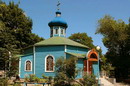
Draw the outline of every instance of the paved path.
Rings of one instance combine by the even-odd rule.
[[[115,85],[109,82],[109,81],[104,78],[100,78],[101,82],[102,85],[103,83],[103,86],[113,86]]]

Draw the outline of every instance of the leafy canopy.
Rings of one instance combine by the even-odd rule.
[[[25,13],[21,8],[20,9],[18,4],[14,4],[14,2],[10,2],[8,5],[0,0],[0,69],[5,69],[6,72],[8,70],[10,74],[8,74],[9,76],[12,75],[12,76],[17,73],[18,64],[17,66],[18,58],[16,58],[16,54],[22,53],[22,49],[31,45],[35,44],[35,43],[40,41],[44,39],[35,34],[31,32],[32,28],[32,20],[26,15],[25,14]],[[11,66],[8,65],[11,63]],[[10,55],[9,53],[10,51]]]
[[[106,56],[108,59],[108,60],[117,70],[118,71],[116,75],[121,75],[122,77],[126,77],[127,75],[128,69],[130,68],[129,64],[130,66],[130,23],[128,24],[126,24],[123,20],[119,19],[120,20],[114,20],[114,18],[108,15],[104,16],[106,17],[100,19],[98,22],[98,27],[96,33],[98,34],[102,34],[103,36],[103,40],[102,40],[104,44],[108,49],[108,53],[107,51]],[[124,72],[125,71],[126,71],[125,75]],[[122,70],[124,71],[120,71],[121,70]]]
[[[93,42],[92,38],[87,35],[87,33],[76,33],[72,34],[69,38],[70,39],[85,45],[91,48],[94,48]]]

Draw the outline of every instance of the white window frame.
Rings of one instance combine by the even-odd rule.
[[[24,70],[28,72],[32,71],[32,61],[28,59],[28,60],[25,61],[25,63]],[[31,62],[31,70],[26,70],[26,62],[29,61]]]
[[[55,63],[55,59],[54,56],[49,54],[49,55],[48,54],[45,58],[45,72],[54,72],[55,70],[55,66],[53,66],[53,71],[47,71],[46,69],[47,57],[50,56],[52,56],[53,60],[53,65]]]

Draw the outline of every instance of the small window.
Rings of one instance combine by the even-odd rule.
[[[53,29],[51,29],[51,38],[53,35]]]
[[[46,59],[46,71],[52,72],[53,70],[54,72],[54,62],[53,64],[54,60],[52,56],[48,56]]]
[[[58,34],[58,29],[56,29],[56,34]]]
[[[61,34],[63,34],[63,29],[61,29]]]
[[[26,61],[25,68],[26,71],[31,71],[31,64],[32,66],[31,61],[27,60],[29,61]]]

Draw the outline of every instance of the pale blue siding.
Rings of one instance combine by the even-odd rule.
[[[92,69],[93,67],[93,73],[97,78],[99,75],[99,69],[98,62],[93,62]]]
[[[83,48],[74,46],[67,46],[67,52],[75,53],[86,54],[86,52],[89,50],[87,48]]]
[[[34,58],[33,54],[31,54],[29,53],[33,53],[33,48],[28,48],[30,49],[25,50],[25,54],[29,54],[21,57],[21,62],[20,77],[23,78],[24,78],[24,77],[27,73],[28,75],[30,74],[34,74],[34,68],[33,66],[35,66],[35,75],[40,78],[42,78],[42,74],[43,74],[47,76],[55,76],[55,72],[45,72],[45,58],[47,55],[51,55],[54,56],[54,61],[55,59],[54,63],[55,65],[56,60],[61,57],[61,58],[65,58],[66,55],[66,59],[70,58],[71,55],[65,53],[65,46],[63,45],[59,45],[55,46],[36,46],[35,49],[35,65],[33,65],[34,64],[33,61],[34,62],[33,58]],[[66,48],[67,52],[73,53],[86,54],[88,51],[88,49],[86,48],[77,47],[73,46],[68,46],[67,44]],[[77,64],[76,65],[78,70],[80,70],[77,77],[75,78],[82,78],[84,65],[83,58],[82,60],[81,58],[77,60]],[[28,60],[32,61],[32,65],[32,71],[29,72],[25,71],[25,61]],[[94,75],[98,76],[96,75],[99,73],[99,69],[98,64],[97,62],[93,62],[93,71]]]
[[[37,76],[41,78],[43,73],[45,75],[48,76],[55,76],[55,73],[53,72],[45,72],[45,58],[47,55],[51,55],[54,56],[55,61],[55,63],[57,59],[61,57],[64,58],[65,55],[64,50],[64,46],[38,46],[40,47],[36,47],[36,53],[35,57],[36,55],[35,62],[35,66],[36,64],[35,68],[36,72],[35,70],[36,74],[35,72],[36,76]]]
[[[84,64],[83,63],[83,59],[78,59],[77,64],[77,69],[79,70],[78,75],[76,78],[82,78],[83,72],[83,68]]]
[[[70,58],[72,56],[70,54],[66,54],[66,59]]]
[[[33,74],[33,55],[31,53],[30,55],[26,55],[21,57],[21,63],[20,74],[20,78],[25,78],[25,75]],[[28,59],[29,60],[32,62],[32,71],[25,71],[25,63]]]

